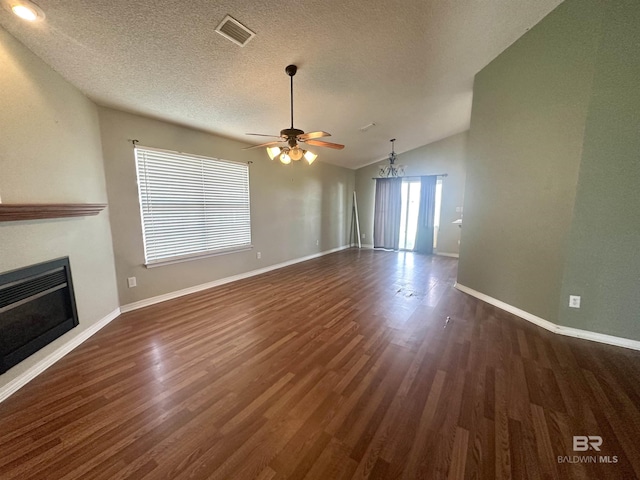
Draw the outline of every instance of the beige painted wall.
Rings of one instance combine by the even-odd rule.
[[[462,207],[465,187],[465,168],[467,131],[398,155],[398,164],[406,165],[406,175],[415,176],[448,173],[447,177],[443,178],[442,202],[441,211],[441,227],[438,239],[438,246],[437,251],[442,253],[457,254],[459,249],[460,228],[451,223],[460,218],[461,214],[455,211],[457,207]],[[356,186],[361,234],[365,235],[361,243],[369,245],[373,243],[373,220],[375,197],[375,181],[371,179],[377,177],[380,166],[389,164],[386,160],[356,170]]]
[[[567,250],[567,238],[571,222],[583,144],[583,138],[594,70],[594,58],[598,45],[601,14],[597,0],[571,1],[562,4],[476,75],[469,141],[469,152],[458,279],[459,283],[552,322],[558,321],[558,305]]]
[[[125,305],[138,301],[346,245],[350,220],[350,200],[354,186],[354,171],[322,163],[321,156],[311,167],[301,162],[285,166],[276,161],[270,161],[263,149],[243,151],[247,144],[164,122],[107,108],[100,108],[99,113],[110,207],[118,286],[121,304]],[[133,148],[130,139],[138,139],[141,145],[237,161],[252,161],[250,168],[250,181],[252,240],[253,250],[206,258],[152,268],[145,268]],[[127,278],[136,276],[138,285],[134,288],[127,288]],[[261,260],[256,259],[256,252],[262,252]]]
[[[0,27],[0,194],[4,203],[107,203],[97,111],[95,105]],[[108,209],[94,217],[0,223],[0,272],[6,271],[69,255],[77,303],[80,325],[57,340],[0,376],[0,388],[51,352],[118,307]]]

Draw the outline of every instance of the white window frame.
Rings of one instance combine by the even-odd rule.
[[[212,256],[246,251],[252,248],[251,237],[249,174],[249,164],[137,145],[134,150],[145,263],[148,268]],[[186,198],[186,212],[190,211],[190,215],[180,213],[179,201]],[[185,237],[175,236],[184,227]],[[158,206],[165,207],[159,211]]]

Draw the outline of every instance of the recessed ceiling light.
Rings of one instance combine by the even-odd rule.
[[[7,8],[14,14],[24,20],[31,22],[39,21],[44,19],[45,15],[41,8],[32,2],[25,0],[3,0],[6,9]]]

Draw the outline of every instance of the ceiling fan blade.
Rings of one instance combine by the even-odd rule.
[[[273,142],[269,142],[253,146],[243,148],[242,150],[246,150],[263,147],[266,147],[279,144],[279,143],[283,143],[280,141],[271,141]]]
[[[280,135],[270,135],[264,134],[250,133],[246,133],[246,135],[261,136],[266,137],[270,137],[279,138],[282,136]]]
[[[317,140],[306,140],[305,143],[316,146],[322,147],[326,147],[340,150],[344,148],[344,145]]]
[[[332,136],[329,133],[321,131],[316,131],[318,132],[312,132],[303,134],[298,136],[298,139],[302,141],[306,141],[305,140],[318,138]]]

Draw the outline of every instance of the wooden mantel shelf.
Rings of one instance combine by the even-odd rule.
[[[91,216],[96,215],[106,207],[106,204],[0,204],[0,222],[17,221],[57,218],[85,216]]]

